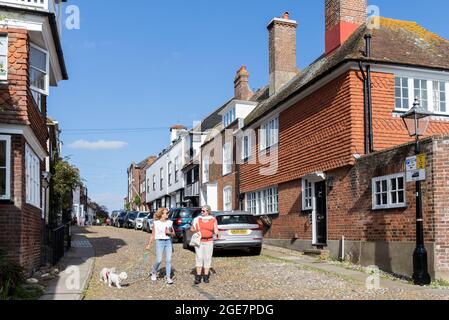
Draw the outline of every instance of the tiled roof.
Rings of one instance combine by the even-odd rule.
[[[296,94],[300,93],[322,77],[331,72],[337,67],[348,61],[367,60],[364,56],[365,46],[364,35],[369,32],[372,36],[372,43],[371,62],[429,68],[449,71],[449,41],[431,32],[420,26],[415,22],[397,20],[381,17],[380,22],[380,28],[369,30],[363,24],[340,48],[330,55],[321,57],[295,77],[278,93],[261,102],[257,108],[245,119],[245,125],[249,126]]]

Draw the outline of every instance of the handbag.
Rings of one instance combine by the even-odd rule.
[[[201,232],[196,232],[198,233],[193,234],[190,242],[190,246],[193,247],[200,247],[201,245],[201,241],[202,237]],[[197,224],[198,228],[199,231],[199,224]]]

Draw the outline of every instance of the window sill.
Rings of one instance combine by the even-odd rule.
[[[373,207],[372,210],[373,212],[384,211],[398,209],[406,209],[409,207],[405,204],[400,204],[402,205],[391,205],[379,207]]]
[[[259,151],[259,155],[268,155],[270,154],[272,150],[274,150],[278,149],[279,145],[278,143],[276,144],[275,144],[271,146],[266,148]]]

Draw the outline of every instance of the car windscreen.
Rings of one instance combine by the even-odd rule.
[[[128,217],[128,219],[135,219],[137,215],[136,213],[130,213]]]
[[[219,225],[224,225],[243,224],[257,224],[257,220],[254,216],[246,215],[220,215],[222,216],[217,216],[217,221]]]
[[[141,212],[140,214],[139,212],[138,218],[144,218],[149,214],[147,213]]]
[[[125,212],[121,212],[119,216],[121,217],[125,217],[127,213]]]

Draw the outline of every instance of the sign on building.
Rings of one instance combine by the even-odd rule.
[[[425,181],[426,179],[426,159],[425,154],[420,154],[420,155],[409,157],[406,160],[406,178],[407,182]]]

